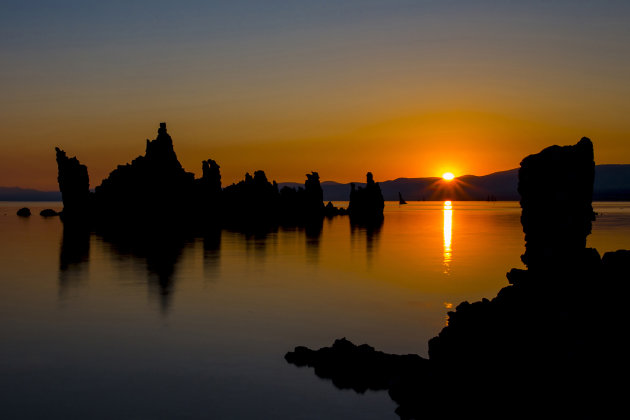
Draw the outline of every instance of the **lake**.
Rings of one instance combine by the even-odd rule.
[[[60,219],[39,217],[41,208],[61,209],[61,203],[0,203],[0,400],[3,418],[151,418],[396,419],[395,405],[385,392],[358,393],[335,388],[331,382],[317,378],[312,369],[295,367],[284,360],[284,354],[299,345],[317,348],[331,345],[336,338],[345,337],[357,344],[367,343],[387,353],[416,353],[427,357],[427,341],[445,325],[447,312],[460,302],[491,298],[508,283],[504,274],[514,267],[524,268],[519,258],[525,249],[518,202],[434,202],[386,203],[384,223],[380,229],[351,228],[347,216],[326,220],[320,233],[288,228],[260,236],[228,231],[174,243],[150,242],[127,246],[96,235],[65,237]],[[630,248],[630,203],[594,203],[598,217],[587,245],[603,252]],[[15,214],[22,205],[30,207],[34,216],[22,219]]]

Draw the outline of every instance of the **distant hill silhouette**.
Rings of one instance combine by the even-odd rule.
[[[61,201],[61,193],[58,191],[43,191],[32,189],[26,189],[15,187],[0,187],[0,201]]]
[[[517,190],[518,180],[518,169],[512,169],[481,176],[467,175],[459,177],[450,183],[445,183],[441,178],[435,177],[413,178],[400,178],[379,183],[385,201],[398,201],[400,193],[407,201],[451,199],[456,200],[479,200],[484,201],[490,199],[506,201],[518,201],[520,197]],[[630,164],[605,164],[595,166],[595,178],[593,200],[598,201],[630,201]],[[321,182],[325,201],[347,201],[351,187],[349,183],[341,183],[330,181]],[[300,185],[295,183],[279,183],[280,186],[288,185],[294,187]],[[365,186],[361,183],[354,183],[358,186]],[[446,186],[451,188],[440,188]]]
[[[466,175],[456,179],[465,182],[461,186],[462,192],[457,192],[453,200],[480,200],[484,201],[493,196],[498,200],[513,201],[520,200],[517,190],[518,176],[518,169],[511,169],[482,176]],[[595,179],[593,197],[593,201],[630,201],[630,164],[604,164],[595,166]],[[397,201],[400,192],[407,201],[430,200],[432,196],[430,186],[441,179],[434,177],[423,178],[400,178],[379,183],[385,201]],[[0,187],[0,201],[61,201],[61,193],[57,191],[45,191],[12,187]],[[323,201],[349,201],[350,183],[341,183],[333,181],[322,181]],[[304,187],[304,183],[287,182],[277,183],[280,189],[285,186],[292,188]],[[356,182],[356,186],[364,187],[366,183]]]
[[[619,200],[626,201],[630,200],[630,165],[624,164],[611,164],[607,165],[595,165],[595,174],[593,199],[602,201],[609,200]]]

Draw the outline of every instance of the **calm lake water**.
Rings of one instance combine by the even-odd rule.
[[[336,338],[346,337],[357,344],[366,343],[386,352],[427,354],[427,342],[445,323],[447,310],[462,301],[493,297],[506,284],[505,273],[513,267],[522,267],[519,256],[525,251],[517,202],[412,202],[404,206],[387,202],[384,223],[380,230],[352,229],[346,217],[325,221],[322,233],[314,235],[298,229],[283,230],[260,237],[225,231],[213,238],[199,238],[167,246],[123,247],[94,234],[80,239],[64,238],[59,218],[42,219],[38,211],[50,207],[61,210],[61,203],[0,203],[0,401],[3,418],[152,418],[395,419],[395,405],[384,391],[361,394],[335,388],[331,382],[317,378],[312,369],[295,367],[284,361],[284,354],[299,344],[314,348],[331,345]],[[630,247],[630,203],[594,203],[599,216],[588,244],[603,252]],[[25,204],[34,212],[30,218],[20,218],[14,213]]]

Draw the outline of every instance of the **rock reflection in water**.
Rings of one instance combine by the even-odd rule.
[[[203,232],[190,233],[170,231],[152,231],[144,229],[128,232],[119,231],[104,233],[91,232],[87,229],[66,227],[63,232],[59,254],[59,294],[64,295],[71,284],[80,285],[82,280],[89,277],[88,270],[90,263],[90,241],[106,245],[99,248],[115,259],[130,258],[146,270],[146,282],[151,297],[159,303],[162,312],[167,313],[171,307],[173,297],[176,287],[177,271],[182,255],[187,247],[202,246],[204,277],[210,279],[219,278],[223,229],[209,229]],[[268,259],[269,254],[277,252],[279,229],[274,227],[269,229],[250,231],[241,231],[231,232],[242,238],[245,255],[261,262]],[[323,223],[318,223],[313,225],[283,228],[283,231],[294,230],[301,232],[299,236],[306,246],[307,257],[310,262],[316,264],[318,260]]]
[[[309,263],[313,264],[317,264],[319,261],[319,255],[323,225],[323,221],[320,223],[316,223],[306,226],[305,230],[306,240],[306,253]]]
[[[351,231],[351,239],[353,244],[360,243],[365,243],[366,258],[368,263],[372,262],[373,257],[377,250],[382,226],[383,226],[383,220],[377,220],[370,223],[350,223]]]
[[[148,286],[152,296],[156,297],[160,303],[162,311],[168,311],[174,287],[174,276],[182,251],[191,240],[187,236],[173,233],[155,232],[144,231],[125,234],[121,233],[103,235],[89,232],[89,230],[77,228],[64,228],[60,249],[59,275],[60,281],[60,296],[67,289],[72,279],[84,278],[90,260],[90,242],[92,238],[107,244],[105,248],[119,256],[129,256],[143,261],[146,265]],[[220,245],[220,232],[204,235],[204,246],[217,250]]]
[[[219,276],[219,272],[221,253],[222,229],[216,229],[203,236],[203,257],[205,278],[214,278]]]
[[[84,277],[85,263],[89,260],[90,252],[90,232],[84,230],[65,227],[62,232],[62,237],[59,250],[59,297],[65,296],[71,286],[75,286],[79,284]]]

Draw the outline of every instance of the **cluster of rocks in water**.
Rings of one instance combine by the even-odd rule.
[[[119,166],[91,193],[87,168],[74,157],[69,158],[63,150],[56,148],[56,156],[58,167],[58,180],[64,206],[62,218],[66,224],[86,225],[101,229],[127,228],[131,226],[152,225],[158,220],[162,227],[201,229],[220,227],[247,228],[259,228],[268,226],[321,224],[323,218],[349,214],[351,222],[365,224],[380,223],[383,218],[384,201],[380,188],[369,172],[367,187],[355,189],[353,184],[348,209],[338,208],[331,203],[323,204],[323,193],[317,171],[308,174],[303,188],[278,187],[276,181],[270,182],[263,171],[255,171],[252,177],[248,172],[243,180],[222,189],[220,166],[211,159],[202,162],[202,177],[196,180],[193,173],[186,172],[178,160],[165,124],[161,122],[156,140],[147,140],[145,155],[138,157],[128,164]]]
[[[45,217],[52,217],[57,216],[60,214],[59,213],[52,209],[47,208],[49,209],[44,209],[40,211],[40,216]],[[30,208],[24,207],[18,210],[16,214],[21,217],[30,217],[32,213],[31,212]]]
[[[319,377],[331,379],[336,386],[357,391],[387,389],[391,397],[398,405],[397,412],[401,418],[432,418],[436,416],[473,415],[496,418],[519,418],[524,416],[598,418],[621,407],[624,400],[619,381],[625,377],[627,314],[624,303],[630,271],[630,250],[607,252],[601,259],[597,250],[585,247],[595,215],[592,206],[594,170],[593,146],[589,139],[583,138],[574,146],[553,146],[523,160],[519,173],[523,230],[525,234],[525,252],[522,258],[528,270],[512,269],[507,275],[509,285],[499,291],[496,297],[472,303],[464,302],[448,313],[448,325],[429,342],[429,359],[415,355],[393,355],[380,352],[367,345],[356,346],[344,338],[318,351],[299,346],[284,356],[290,364],[313,367]]]
[[[352,210],[336,207],[330,202],[324,205],[318,172],[307,173],[304,188],[279,187],[275,181],[270,182],[262,170],[246,175],[242,181],[222,188],[220,166],[212,158],[202,162],[202,177],[196,180],[193,173],[186,172],[178,160],[165,123],[161,123],[155,140],[147,140],[145,154],[124,165],[119,165],[92,193],[87,168],[75,157],[68,157],[65,151],[57,148],[58,180],[64,206],[60,215],[63,223],[61,270],[85,260],[89,254],[90,236],[93,232],[119,253],[135,255],[146,260],[151,276],[150,287],[159,293],[163,309],[167,310],[174,285],[172,276],[181,251],[188,240],[195,238],[203,241],[205,251],[213,253],[219,248],[223,229],[238,231],[250,237],[262,238],[281,227],[303,230],[310,243],[318,242],[325,218],[348,215],[352,229],[365,229],[368,235],[379,230],[383,219],[382,209],[384,203],[380,188],[369,173],[370,187],[353,189],[357,191],[370,190],[359,194],[359,200],[375,203],[380,211],[364,209],[365,204],[356,204],[352,194],[351,203]],[[366,199],[365,194],[373,194],[372,198]],[[368,213],[375,217],[364,217]]]
[[[319,377],[331,379],[336,386],[361,392],[386,389],[398,405],[397,412],[403,419],[463,414],[513,418],[528,415],[588,416],[601,417],[606,409],[619,407],[624,400],[616,379],[623,379],[627,345],[624,339],[628,316],[623,303],[630,271],[630,251],[622,250],[601,255],[585,245],[595,216],[592,206],[594,167],[593,146],[585,137],[576,146],[553,146],[522,160],[519,177],[525,249],[522,259],[528,270],[512,269],[507,275],[509,284],[493,298],[472,303],[464,302],[448,315],[448,325],[429,342],[429,356],[385,354],[365,344],[358,346],[343,338],[318,351],[299,346],[284,356],[291,364],[313,367]],[[203,162],[201,179],[181,168],[165,125],[161,123],[156,140],[147,140],[146,154],[116,169],[91,193],[87,167],[57,148],[58,179],[64,205],[62,216],[65,227],[89,227],[114,236],[117,231],[146,226],[164,238],[173,230],[228,228],[247,229],[282,225],[319,226],[325,217],[348,214],[352,223],[373,226],[382,223],[384,201],[379,187],[369,172],[365,188],[351,188],[348,210],[324,204],[318,173],[308,173],[304,188],[278,188],[277,183],[269,181],[263,171],[257,171],[238,183],[222,188],[219,164],[210,159]]]

